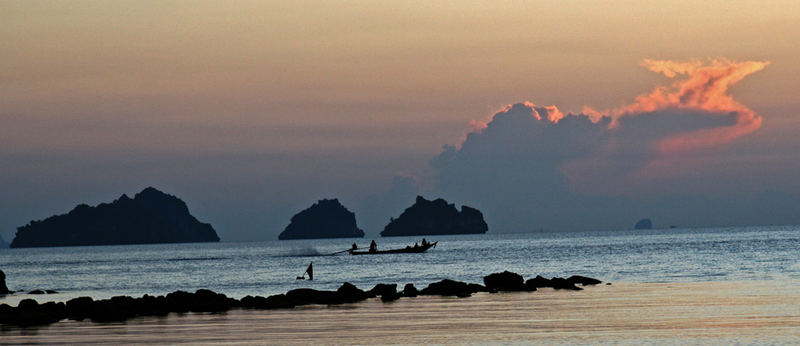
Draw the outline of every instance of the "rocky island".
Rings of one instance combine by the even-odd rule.
[[[459,212],[454,204],[450,204],[442,198],[430,201],[420,196],[417,196],[415,204],[408,208],[397,218],[393,218],[380,234],[384,236],[406,236],[429,235],[472,234],[487,233],[488,227],[479,210],[464,205]]]
[[[216,242],[220,239],[210,224],[201,222],[191,215],[186,204],[177,197],[164,193],[150,186],[131,198],[124,194],[112,203],[102,203],[94,207],[84,204],[80,204],[67,214],[58,215],[39,221],[32,221],[27,225],[19,227],[11,244],[11,248],[34,247],[139,244],[195,242]]]
[[[653,225],[651,220],[647,218],[639,220],[634,226],[634,230],[647,230],[652,229]]]
[[[332,199],[324,199],[320,200],[308,208],[296,214],[291,218],[290,223],[279,236],[279,240],[298,239],[342,238],[360,237],[364,237],[364,232],[357,227],[354,213],[345,208],[336,198]]]

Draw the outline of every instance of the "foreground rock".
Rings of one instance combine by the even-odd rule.
[[[345,282],[337,291],[344,303],[353,303],[365,300],[371,296],[366,292],[347,282]]]
[[[155,297],[147,295],[140,298],[135,298],[127,296],[118,296],[102,300],[94,300],[89,297],[83,297],[72,299],[64,303],[57,303],[49,302],[41,305],[32,299],[22,300],[17,307],[11,307],[5,304],[0,305],[0,324],[7,324],[25,326],[43,325],[59,321],[63,319],[81,320],[88,319],[98,322],[114,322],[123,321],[138,316],[154,316],[165,315],[171,312],[222,312],[241,305],[240,301],[209,290],[200,289],[193,293],[178,291],[162,296]]]
[[[279,240],[292,239],[346,238],[355,237],[364,237],[364,232],[356,226],[355,214],[347,209],[336,199],[323,199],[295,215],[291,218],[290,223],[279,236]]]
[[[518,274],[506,271],[492,274],[484,277],[484,283],[487,289],[501,291],[531,291],[536,289],[529,289],[525,286],[523,277]]]
[[[8,288],[5,281],[5,274],[1,269],[0,271],[0,295],[4,295],[12,293]]]
[[[378,284],[368,291],[364,291],[349,283],[345,283],[335,291],[318,290],[307,288],[294,289],[286,293],[267,297],[247,296],[238,301],[223,294],[203,289],[194,292],[176,291],[163,296],[154,296],[146,295],[140,298],[125,296],[118,296],[102,300],[94,300],[88,296],[72,299],[64,303],[49,302],[44,304],[39,304],[33,299],[22,300],[16,308],[5,304],[0,304],[0,324],[23,326],[33,326],[50,324],[64,319],[79,320],[88,319],[97,322],[118,322],[139,316],[163,316],[173,312],[179,313],[194,312],[217,313],[235,308],[258,309],[284,309],[313,304],[332,305],[354,303],[379,296],[383,302],[391,302],[404,297],[413,297],[418,295],[433,295],[463,297],[468,297],[477,292],[518,291],[533,291],[537,286],[581,290],[572,283],[589,284],[597,284],[599,280],[581,276],[573,276],[568,279],[559,278],[547,279],[538,276],[520,285],[523,278],[517,273],[506,272],[490,274],[483,279],[487,286],[446,279],[432,283],[419,292],[412,284],[406,284],[402,292],[397,292],[397,284]]]
[[[219,238],[211,225],[199,221],[189,213],[187,205],[176,197],[148,187],[131,198],[123,194],[120,198],[110,203],[103,203],[93,207],[83,204],[79,205],[67,214],[53,216],[41,221],[32,221],[28,224],[19,228],[11,244],[11,248],[32,247],[103,245],[196,242],[218,242]]]
[[[575,285],[578,284],[583,286],[590,285],[595,285],[601,283],[601,281],[593,278],[575,275],[567,279],[556,277],[548,279],[538,275],[535,278],[527,280],[525,283],[525,287],[529,290],[534,290],[537,288],[543,288],[547,287],[556,289],[573,290],[582,290],[582,288]]]
[[[432,201],[427,200],[420,196],[417,196],[415,204],[405,210],[397,219],[393,218],[380,234],[384,236],[405,236],[428,235],[471,234],[486,233],[489,229],[479,210],[462,205],[462,210],[458,211],[455,206],[440,198]]]
[[[295,304],[287,298],[285,294],[280,294],[267,297],[255,296],[247,296],[241,299],[241,307],[245,308],[258,309],[278,309],[293,308]]]
[[[568,281],[572,283],[573,284],[579,284],[584,286],[591,285],[596,285],[602,283],[600,280],[583,276],[575,275],[572,276],[566,279]]]
[[[387,284],[379,283],[374,287],[366,293],[371,297],[382,296],[388,295],[391,296],[396,294],[396,290],[397,284]]]
[[[403,296],[408,297],[415,297],[419,295],[419,291],[417,289],[412,283],[409,283],[404,286],[403,292]]]
[[[438,295],[445,296],[468,297],[477,292],[487,291],[486,287],[476,284],[470,284],[458,281],[447,279],[441,281],[432,283],[428,286],[420,291],[419,292],[420,295]]]

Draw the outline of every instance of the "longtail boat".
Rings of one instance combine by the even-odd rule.
[[[435,247],[438,241],[434,242],[419,246],[407,246],[406,248],[385,250],[376,251],[372,251],[366,250],[360,251],[352,249],[347,251],[352,255],[363,255],[386,254],[409,253],[422,253],[426,251],[432,247]]]

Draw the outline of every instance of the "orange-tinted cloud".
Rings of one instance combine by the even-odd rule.
[[[620,119],[637,115],[667,110],[701,111],[722,116],[736,116],[736,122],[732,125],[675,134],[656,143],[656,147],[660,153],[672,153],[708,147],[729,142],[743,135],[753,132],[761,127],[762,117],[746,106],[736,101],[728,92],[729,88],[748,75],[761,70],[770,63],[765,61],[752,61],[738,62],[723,58],[705,61],[694,59],[683,61],[644,59],[641,65],[654,72],[661,73],[670,78],[678,78],[671,85],[659,86],[649,93],[637,96],[633,103],[609,110],[599,111],[586,105],[579,114],[564,114],[555,106],[539,106],[527,101],[522,103],[532,110],[532,116],[538,120],[545,119],[551,123],[557,123],[566,116],[586,116],[596,123],[607,117],[611,119],[610,127],[614,128],[620,125]],[[493,115],[483,120],[474,120],[470,122],[470,132],[481,133],[493,119]],[[496,114],[501,114],[510,110],[513,105],[509,104],[500,109]],[[465,134],[460,142],[466,139]]]
[[[531,116],[537,120],[545,120],[553,124],[557,124],[562,119],[569,115],[575,115],[573,114],[565,114],[558,109],[555,105],[547,106],[540,106],[528,101],[527,101],[520,103],[531,110]],[[470,130],[461,137],[457,146],[458,149],[467,138],[468,133],[480,133],[487,128],[489,123],[493,121],[495,115],[509,112],[514,106],[514,104],[508,104],[499,110],[494,114],[483,120],[471,120],[469,124]],[[603,116],[598,116],[596,121],[594,117],[590,116],[593,122],[597,122]]]
[[[713,147],[730,142],[761,127],[762,117],[746,106],[736,101],[729,93],[729,88],[748,75],[763,69],[770,62],[756,61],[737,62],[722,58],[705,61],[697,60],[678,61],[645,59],[641,62],[644,67],[672,79],[671,83],[656,87],[650,92],[638,96],[629,104],[617,108],[600,111],[586,105],[579,113],[564,113],[555,106],[544,107],[527,102],[506,106],[485,120],[471,122],[471,132],[463,137],[452,153],[443,156],[449,158],[454,154],[468,156],[469,152],[460,152],[466,142],[484,148],[487,152],[524,153],[516,162],[527,160],[538,163],[537,169],[556,169],[563,173],[572,188],[587,191],[598,186],[608,186],[618,191],[623,187],[631,187],[638,182],[645,186],[654,178],[663,177],[667,174],[680,175],[691,171],[698,161],[689,161],[689,151]],[[551,148],[551,152],[538,152],[536,148]]]
[[[620,118],[669,109],[696,110],[728,116],[732,114],[736,116],[736,123],[732,125],[677,134],[661,141],[657,146],[660,152],[666,153],[677,152],[712,146],[729,142],[741,136],[754,131],[761,127],[762,117],[749,108],[733,99],[728,92],[729,88],[748,75],[761,70],[770,63],[765,61],[753,61],[737,62],[721,58],[709,60],[706,64],[698,60],[680,61],[644,59],[642,65],[652,71],[662,73],[669,78],[679,78],[670,85],[657,87],[652,92],[638,96],[633,103],[605,112],[593,112],[609,114],[613,118],[612,126],[617,126]]]
[[[732,115],[736,118],[735,124],[674,134],[659,141],[655,146],[660,153],[672,153],[713,146],[726,143],[760,128],[763,118],[751,109],[735,100],[728,92],[730,87],[749,75],[765,68],[770,63],[765,61],[751,61],[737,62],[722,57],[705,62],[695,59],[683,61],[643,59],[642,66],[676,80],[670,84],[656,87],[652,92],[637,96],[632,103],[613,109],[600,111],[588,106],[584,107],[580,114],[564,114],[555,106],[538,106],[530,102],[522,103],[532,110],[532,116],[538,120],[545,119],[551,123],[557,123],[566,116],[577,115],[587,116],[596,123],[607,117],[611,119],[610,128],[618,127],[623,118],[649,113],[668,110],[696,111],[728,117]],[[478,133],[484,130],[493,119],[494,115],[486,119],[469,123],[471,132]],[[513,105],[507,105],[496,113],[506,113]],[[463,136],[461,142],[467,138]]]

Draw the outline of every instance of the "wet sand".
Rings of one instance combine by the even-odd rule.
[[[481,293],[469,298],[428,297],[406,298],[383,304],[378,298],[355,304],[335,306],[309,306],[286,310],[234,310],[221,314],[172,314],[168,316],[135,318],[124,323],[103,324],[84,321],[64,321],[40,328],[6,328],[0,331],[0,343],[178,343],[307,344],[347,344],[556,343],[660,343],[800,343],[800,281],[775,281],[746,282],[662,283],[616,283],[610,286],[602,285],[575,292],[545,289],[531,293]]]

